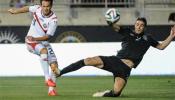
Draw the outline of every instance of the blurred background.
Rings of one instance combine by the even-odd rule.
[[[144,16],[148,19],[149,25],[165,25],[169,24],[168,22],[168,18],[170,14],[170,13],[174,12],[175,4],[175,0],[54,0],[54,4],[53,8],[59,19],[59,25],[67,26],[70,25],[106,25],[106,23],[104,19],[104,13],[107,9],[112,7],[114,8],[118,8],[120,11],[122,16],[120,22],[123,25],[129,25],[133,24],[133,23],[138,16]],[[23,6],[30,5],[39,4],[39,0],[1,0],[0,3],[0,8],[1,16],[0,14],[1,21],[1,25],[23,25],[30,25],[30,15],[23,14],[11,17],[6,11],[8,8],[12,7],[16,7],[18,8]]]
[[[148,24],[146,32],[152,35],[156,40],[161,41],[165,39],[169,35],[171,27],[175,24],[175,0],[54,0],[53,10],[58,17],[58,26],[54,37],[51,41],[51,44],[56,55],[60,70],[72,63],[85,58],[100,55],[107,56],[116,55],[118,50],[121,48],[121,36],[115,32],[112,28],[108,26],[104,18],[104,15],[107,9],[111,8],[115,8],[119,9],[121,16],[119,23],[121,26],[126,27],[130,26],[132,29],[137,17],[146,17]],[[11,15],[6,11],[10,8],[19,8],[28,5],[28,6],[38,4],[40,0],[0,0],[0,100],[95,100],[99,99],[90,97],[94,92],[112,88],[113,84],[113,78],[111,73],[89,66],[84,67],[77,71],[66,74],[65,77],[58,78],[56,90],[58,90],[59,96],[53,97],[47,96],[47,88],[44,87],[44,83],[43,72],[40,64],[39,57],[33,54],[29,53],[24,42],[24,39],[27,33],[31,23],[32,17],[30,13]],[[166,49],[162,51],[151,47],[145,55],[142,61],[136,69],[132,69],[131,76],[128,81],[128,84],[124,90],[121,97],[116,99],[118,100],[175,100],[175,62],[174,64],[175,56],[175,42],[173,41]],[[103,98],[103,100],[111,100],[114,98]],[[66,77],[68,76],[79,76],[77,77]],[[106,77],[100,77],[102,76],[108,76]]]
[[[104,18],[105,11],[109,8],[118,8],[121,13],[121,18],[119,24],[126,26],[133,25],[137,17],[146,17],[148,21],[148,32],[157,34],[153,34],[158,40],[162,40],[170,30],[169,26],[173,25],[173,20],[175,20],[174,14],[175,12],[175,0],[54,0],[53,10],[54,10],[58,17],[59,22],[59,26],[56,32],[56,35],[52,42],[111,42],[120,41],[117,34],[116,34],[108,27]],[[13,7],[17,7],[17,8],[28,5],[28,6],[36,4],[39,4],[39,0],[0,0],[0,32],[5,34],[10,33],[8,34],[14,35],[15,34],[16,38],[10,39],[12,40],[7,41],[0,39],[0,43],[15,43],[24,42],[24,38],[23,38],[26,34],[30,25],[32,18],[31,14],[22,14],[11,16],[6,10]],[[16,33],[21,33],[17,35]]]
[[[112,8],[116,8],[120,10],[121,16],[120,20],[118,23],[122,26],[126,27],[131,26],[132,28],[134,24],[137,17],[146,17],[148,22],[147,33],[152,34],[156,40],[161,41],[165,39],[169,34],[171,28],[174,24],[175,16],[175,0],[54,0],[53,10],[58,17],[58,27],[56,31],[55,35],[51,42],[58,58],[61,69],[67,65],[77,60],[91,56],[102,55],[115,55],[120,48],[120,44],[121,40],[120,35],[113,31],[112,28],[108,27],[104,18],[104,15],[107,9]],[[28,6],[36,4],[39,4],[39,0],[0,0],[0,27],[1,59],[2,63],[0,63],[1,75],[41,75],[42,72],[39,66],[39,61],[31,60],[36,58],[25,49],[24,40],[29,28],[32,18],[31,14],[29,13],[15,15],[11,15],[6,11],[10,8],[19,8],[28,5]],[[143,62],[137,70],[133,71],[133,74],[152,74],[150,75],[159,74],[175,74],[175,64],[172,62],[175,56],[174,49],[174,41],[164,52],[153,49],[149,50]],[[8,68],[13,66],[13,74],[9,72]],[[36,73],[32,71],[38,67],[40,71],[36,72]],[[80,73],[82,74],[88,74],[85,70]],[[97,74],[97,72],[92,71],[91,74]],[[25,71],[26,68],[30,68],[26,71]],[[25,69],[19,72],[20,69]],[[14,55],[9,57],[8,55]],[[154,70],[161,69],[158,71]]]

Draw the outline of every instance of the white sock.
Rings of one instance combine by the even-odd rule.
[[[54,90],[54,87],[49,87],[48,93],[49,92],[51,91]]]
[[[40,62],[44,73],[45,79],[46,80],[50,79],[49,78],[49,66],[47,56],[47,54],[41,54],[40,57]]]
[[[55,82],[56,84],[56,79],[57,79],[55,74],[51,71],[51,75],[50,76],[54,83]]]

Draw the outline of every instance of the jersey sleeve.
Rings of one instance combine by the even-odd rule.
[[[39,5],[35,5],[33,6],[29,6],[29,12],[33,12],[32,13],[36,11],[40,6]]]
[[[55,33],[57,26],[57,20],[55,19],[53,20],[49,23],[49,25],[48,30],[46,34],[50,36],[53,36]]]
[[[118,33],[122,35],[126,36],[130,34],[132,30],[130,28],[126,28],[120,27],[120,29]]]
[[[150,36],[148,36],[148,40],[151,46],[155,47],[160,43],[154,39]]]

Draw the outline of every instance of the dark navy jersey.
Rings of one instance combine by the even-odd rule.
[[[141,61],[144,55],[149,48],[151,46],[155,47],[159,44],[158,41],[154,40],[150,35],[147,35],[143,33],[138,35],[133,31],[129,28],[122,28],[122,26],[118,33],[122,35],[123,36],[122,40],[122,44],[120,45],[122,46],[121,50],[117,53],[117,57],[121,59],[129,59],[134,62],[135,67],[134,65],[135,69],[137,66]]]

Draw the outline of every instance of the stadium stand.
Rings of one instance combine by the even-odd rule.
[[[156,25],[169,24],[168,21],[169,14],[175,11],[175,0],[54,0],[54,5],[53,7],[56,13],[59,18],[59,25],[106,25],[106,23],[104,19],[104,13],[108,7],[109,8],[114,7],[119,9],[121,13],[121,19],[119,22],[120,24],[127,25],[133,24],[133,23],[138,16],[144,16],[148,19],[148,23],[151,25]],[[0,0],[0,18],[1,22],[0,25],[30,25],[31,20],[27,17],[32,17],[28,14],[23,14],[12,16],[7,13],[7,10],[10,6],[10,1],[12,0]],[[31,3],[34,4],[39,3],[39,0],[35,0]],[[28,1],[26,5],[32,4]]]

